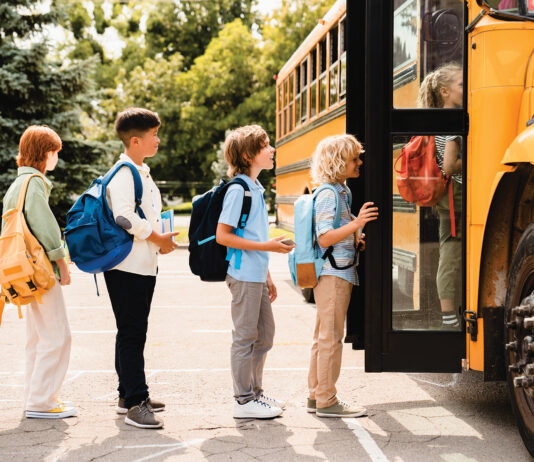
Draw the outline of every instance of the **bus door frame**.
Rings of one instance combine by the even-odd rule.
[[[355,134],[363,141],[365,150],[364,158],[363,179],[353,191],[357,194],[362,191],[365,201],[373,201],[379,208],[380,218],[366,227],[367,243],[366,256],[360,265],[363,289],[357,299],[364,304],[365,358],[365,371],[370,372],[394,371],[405,372],[461,372],[461,359],[465,357],[466,340],[465,332],[410,330],[392,330],[392,214],[393,210],[392,189],[392,135],[413,135],[462,134],[465,148],[468,129],[467,96],[465,90],[463,109],[393,109],[393,0],[360,0],[347,2],[348,39],[347,50],[347,133]],[[464,32],[464,89],[467,89],[467,38]],[[465,231],[465,180],[464,183],[462,226]],[[465,263],[463,267],[463,306],[465,306]],[[364,87],[355,76],[356,72],[364,76]],[[464,24],[467,20],[467,8],[464,1]],[[465,167],[467,163],[464,155],[464,178],[467,177]],[[465,262],[465,237],[462,251]],[[355,202],[355,207],[360,206],[363,201]],[[362,23],[365,27],[356,30]],[[360,83],[359,89],[353,83]]]

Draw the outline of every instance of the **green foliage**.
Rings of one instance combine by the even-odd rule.
[[[179,52],[184,58],[184,68],[189,69],[196,58],[203,54],[211,40],[229,23],[238,18],[249,28],[257,20],[256,16],[252,11],[252,7],[256,4],[256,0],[213,0],[204,2],[196,0],[182,0],[178,2],[169,0],[159,1],[156,8],[151,11],[147,24],[147,34],[148,56],[162,55],[167,57]]]
[[[48,56],[48,46],[37,34],[45,24],[51,24],[59,18],[54,9],[48,14],[34,14],[30,8],[38,2],[30,1],[4,0],[0,12],[0,91],[2,95],[0,102],[0,142],[2,146],[0,153],[0,198],[16,175],[16,158],[20,136],[30,124],[46,124],[58,132],[64,142],[64,147],[60,155],[62,162],[56,174],[61,179],[53,193],[51,202],[57,215],[63,217],[72,202],[72,195],[81,192],[90,182],[89,174],[95,173],[106,151],[105,147],[97,143],[88,145],[80,139],[79,105],[90,90],[90,84],[86,71],[94,66],[94,60],[77,61],[68,65],[50,60]],[[76,164],[70,165],[70,159],[77,159]],[[87,157],[79,157],[81,153],[86,153]]]

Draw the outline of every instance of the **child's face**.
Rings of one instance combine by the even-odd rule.
[[[347,161],[345,171],[340,180],[342,182],[349,178],[358,178],[360,175],[360,166],[364,163],[360,157],[360,153],[356,154]]]
[[[461,71],[458,71],[449,87],[442,87],[441,90],[444,106],[450,108],[461,107],[463,103],[463,75]]]
[[[131,141],[130,146],[134,146],[135,150],[144,155],[144,157],[153,157],[157,153],[160,140],[158,134],[159,127],[154,127],[145,132],[143,136],[139,137],[132,137]]]
[[[274,166],[274,154],[275,150],[269,143],[268,137],[264,146],[252,160],[251,163],[251,167],[256,168],[263,170],[271,170]]]

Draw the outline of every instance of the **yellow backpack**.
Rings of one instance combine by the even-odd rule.
[[[21,305],[25,305],[35,301],[42,303],[41,296],[51,289],[55,283],[55,277],[53,268],[43,248],[37,240],[30,232],[23,214],[25,197],[29,182],[32,177],[39,177],[44,180],[39,174],[31,174],[24,182],[20,191],[16,208],[6,211],[2,217],[6,222],[0,237],[0,324],[5,303],[17,304],[19,317],[22,318]]]

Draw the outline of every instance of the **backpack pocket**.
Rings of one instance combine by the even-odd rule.
[[[105,250],[102,246],[102,239],[100,235],[99,227],[97,221],[92,217],[87,217],[86,215],[82,215],[79,220],[78,220],[67,229],[65,229],[65,235],[70,254],[76,255],[79,260],[83,262],[91,260],[102,254]]]

